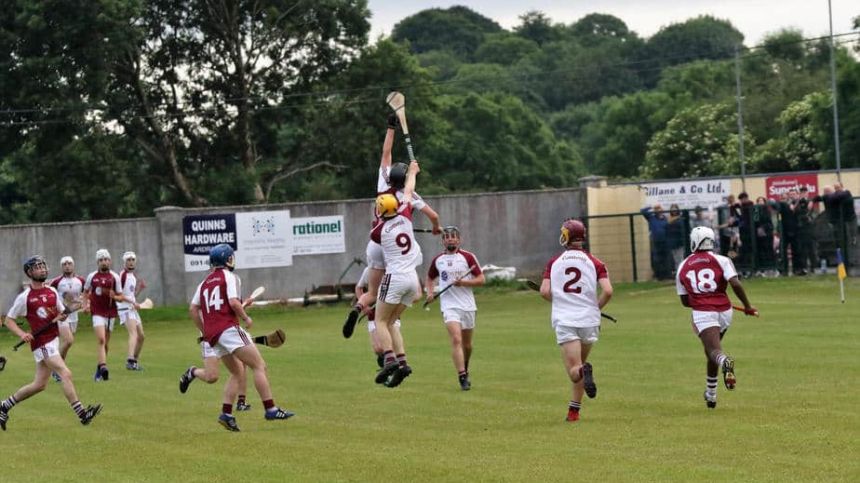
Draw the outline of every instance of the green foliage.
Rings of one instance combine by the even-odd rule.
[[[738,142],[736,116],[730,104],[706,104],[684,109],[669,121],[663,130],[655,134],[649,143],[645,162],[641,169],[641,174],[647,178],[683,178],[733,174],[739,172]],[[745,151],[749,156],[755,143],[750,137],[745,136]]]
[[[562,34],[562,30],[559,26],[553,25],[551,19],[542,12],[533,10],[520,16],[521,24],[513,28],[514,32],[521,37],[542,46],[546,43],[559,40]]]
[[[829,133],[827,129],[830,125],[827,121],[830,114],[831,97],[829,93],[820,92],[806,95],[802,100],[790,104],[779,116],[777,121],[782,131],[781,136],[767,141],[755,156],[752,163],[759,172],[772,172],[821,169],[828,145]]]
[[[469,59],[483,41],[485,34],[499,32],[503,29],[495,22],[466,7],[460,6],[455,6],[447,9],[434,8],[425,10],[401,20],[394,28],[392,32],[392,39],[397,42],[408,41],[411,51],[415,53],[422,53],[434,50],[447,50],[464,59]]]
[[[474,57],[476,62],[481,63],[492,63],[506,65],[511,65],[522,59],[536,54],[539,50],[539,45],[535,42],[529,39],[516,36],[506,32],[497,34],[489,34],[477,50]]]

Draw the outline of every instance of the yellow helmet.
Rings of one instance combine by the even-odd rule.
[[[386,218],[393,217],[397,212],[399,203],[396,197],[392,194],[387,193],[379,195],[376,199],[376,210],[379,217]]]

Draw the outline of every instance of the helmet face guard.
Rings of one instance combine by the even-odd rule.
[[[35,255],[26,260],[23,266],[24,273],[32,280],[38,282],[43,282],[47,279],[48,271],[47,263],[43,257],[39,255]],[[33,272],[40,269],[44,272],[40,274],[34,274]]]
[[[458,227],[453,225],[449,225],[442,229],[442,240],[446,250],[451,251],[455,251],[459,248],[461,241],[461,237],[460,232]]]

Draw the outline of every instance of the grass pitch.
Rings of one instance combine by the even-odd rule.
[[[690,330],[688,311],[681,307],[670,285],[643,284],[620,286],[606,311],[618,317],[619,324],[606,323],[591,357],[599,390],[596,400],[585,400],[580,423],[564,423],[570,390],[549,323],[549,305],[529,290],[484,289],[478,295],[479,312],[472,366],[473,391],[461,392],[450,360],[448,340],[436,306],[431,313],[414,306],[405,316],[404,331],[413,375],[395,390],[373,384],[376,367],[363,323],[349,341],[339,334],[347,306],[301,309],[254,309],[255,335],[283,326],[288,340],[281,349],[263,348],[277,404],[298,413],[291,421],[264,422],[260,401],[251,387],[248,394],[253,410],[237,414],[242,433],[228,433],[216,423],[225,373],[215,386],[195,381],[184,396],[177,391],[178,377],[188,365],[201,363],[196,333],[181,307],[143,312],[147,338],[141,362],[146,370],[138,374],[124,370],[126,332],[121,328],[114,333],[110,353],[111,380],[93,383],[95,345],[91,331],[84,322],[68,359],[83,403],[101,402],[106,408],[90,427],[81,427],[56,385],[16,407],[0,440],[6,481],[575,481],[860,481],[860,316],[860,282],[848,279],[846,305],[839,304],[836,277],[748,281],[746,290],[763,315],[759,320],[737,315],[723,345],[737,361],[738,388],[730,393],[720,386],[717,410],[707,410],[702,399],[705,362],[700,343]],[[33,360],[28,350],[12,353],[13,337],[6,329],[0,331],[0,351],[10,360],[0,376],[0,397],[4,397],[32,378]]]

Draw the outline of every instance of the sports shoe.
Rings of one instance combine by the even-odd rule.
[[[244,402],[242,403],[238,403],[238,401],[235,407],[237,412],[238,411],[247,411],[251,409],[251,405]]]
[[[80,421],[82,425],[89,425],[92,420],[99,414],[102,408],[100,404],[91,405],[86,408],[84,412],[80,417]]]
[[[0,408],[0,427],[4,431],[6,431],[6,426],[8,419],[8,413],[6,409],[1,407]]]
[[[99,382],[103,380],[101,368],[97,368],[94,375],[94,380],[95,382]]]
[[[597,389],[596,384],[594,380],[593,373],[593,369],[591,364],[586,362],[582,367],[582,371],[584,384],[585,394],[590,398],[595,398],[597,393]]]
[[[282,409],[278,407],[275,407],[266,411],[264,416],[266,420],[285,420],[295,415],[295,413]]]
[[[0,356],[0,371],[4,370],[7,360],[4,356]]]
[[[342,331],[344,338],[350,338],[354,332],[355,326],[358,320],[359,315],[360,315],[357,309],[353,308],[350,312],[343,326]]]
[[[100,371],[102,380],[107,381],[109,380],[109,373],[108,368],[105,364],[105,366],[102,366]]]
[[[195,366],[191,366],[184,372],[180,378],[179,389],[182,394],[186,393],[190,384],[195,378],[193,371]]]
[[[132,371],[143,371],[143,367],[140,365],[138,361],[127,361],[126,365],[126,369]]]
[[[375,383],[380,384],[385,383],[390,376],[399,368],[399,364],[395,361],[390,363],[383,366],[378,372],[375,378]]]
[[[707,408],[712,409],[716,408],[717,402],[716,396],[710,397],[707,392],[706,390],[703,395]]]
[[[222,413],[219,417],[218,421],[223,427],[229,431],[235,432],[239,432],[240,430],[237,424],[234,416],[227,414]]]
[[[734,372],[734,360],[730,357],[727,356],[724,360],[722,366],[723,375],[725,387],[729,390],[734,390],[736,383],[736,378]]]
[[[567,422],[574,422],[579,420],[580,418],[580,412],[569,408],[566,419]]]
[[[55,372],[53,370],[51,376],[55,382],[62,382],[62,378]]]
[[[471,383],[467,375],[463,377],[460,377],[459,382],[462,391],[469,391],[471,388]]]
[[[404,366],[398,367],[391,376],[385,383],[385,387],[393,388],[399,386],[407,376],[408,377],[412,372],[411,366],[405,365]]]
[[[382,368],[384,365],[384,357],[382,354],[378,354],[377,357],[377,363],[379,368]]]

